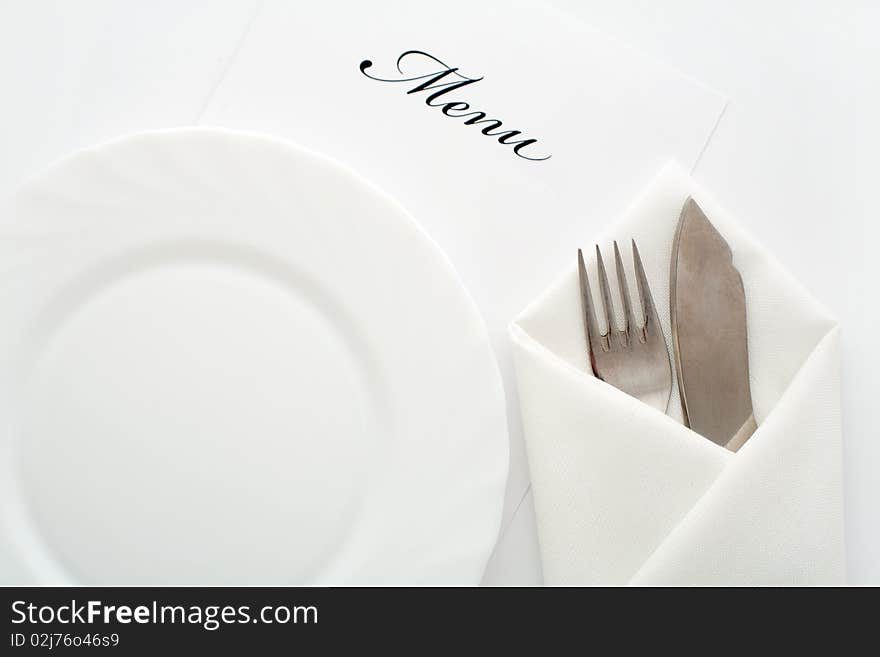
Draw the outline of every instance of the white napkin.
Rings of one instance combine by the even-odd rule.
[[[678,390],[674,388],[667,416],[593,377],[587,370],[576,267],[576,247],[593,254],[592,241],[572,246],[568,272],[531,304],[510,326],[533,489],[545,580],[549,584],[743,585],[766,584],[836,584],[844,581],[844,556],[838,362],[839,329],[834,319],[676,165],[668,165],[634,203],[617,225],[594,241],[609,253],[614,238],[624,246],[636,238],[669,345],[669,258],[678,215],[687,196],[693,196],[730,245],[746,291],[752,395],[758,430],[737,453],[729,452],[682,426]]]

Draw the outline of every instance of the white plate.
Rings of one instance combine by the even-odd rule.
[[[0,501],[0,567],[7,582],[108,584],[201,583],[477,583],[497,535],[507,468],[507,434],[500,378],[478,313],[444,255],[397,204],[349,171],[327,159],[267,138],[210,129],[184,129],[135,135],[67,158],[23,188],[2,220],[0,306]]]

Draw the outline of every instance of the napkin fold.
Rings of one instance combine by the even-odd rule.
[[[575,250],[579,245],[592,254],[592,242],[572,246],[570,269],[515,319],[510,328],[546,584],[736,585],[839,584],[845,579],[837,322],[794,279],[676,164],[667,165],[613,228],[593,241],[606,251],[615,239],[623,245],[636,238],[670,350],[669,264],[675,227],[684,201],[692,195],[730,245],[746,291],[751,388],[758,429],[737,453],[730,452],[684,427],[676,383],[666,416],[598,379],[589,372],[582,324]],[[597,280],[593,261],[590,278]]]

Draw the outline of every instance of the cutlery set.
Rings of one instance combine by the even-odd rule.
[[[732,451],[739,449],[757,428],[752,408],[749,380],[745,296],[741,275],[732,262],[732,251],[693,198],[688,198],[681,212],[673,241],[670,274],[670,314],[674,358],[684,423],[694,431]],[[639,300],[638,313],[634,313],[626,276],[618,245],[614,243],[615,266],[624,315],[623,330],[618,328],[607,274],[600,249],[596,246],[598,280],[606,331],[602,334],[582,252],[578,249],[578,265],[585,334],[591,370],[596,377],[663,412],[667,409],[672,389],[672,367],[666,343],[637,246],[633,239],[632,252]]]

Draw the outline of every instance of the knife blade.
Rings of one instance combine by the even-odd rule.
[[[731,249],[694,200],[689,197],[683,207],[674,237],[671,264],[670,295],[673,348],[684,420],[692,430],[735,452],[750,437],[757,427],[752,408],[749,375],[745,295],[741,274],[733,264]]]

